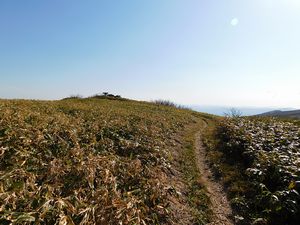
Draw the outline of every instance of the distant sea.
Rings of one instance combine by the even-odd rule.
[[[294,108],[285,108],[265,107],[239,107],[219,106],[207,106],[193,105],[189,107],[196,111],[203,112],[216,115],[223,116],[227,113],[229,113],[232,108],[239,111],[244,116],[248,116],[255,115],[271,111],[276,110],[288,111],[289,110],[294,110]]]

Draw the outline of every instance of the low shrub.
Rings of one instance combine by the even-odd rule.
[[[180,109],[189,109],[188,107],[174,103],[174,102],[167,100],[156,100],[152,102],[156,103],[154,104],[165,106],[172,107]]]
[[[294,225],[298,224],[300,217],[300,127],[290,122],[285,122],[273,119],[251,119],[234,117],[236,118],[227,118],[220,121],[216,130],[216,136],[219,141],[216,148],[222,151],[227,163],[233,166],[237,165],[242,178],[247,182],[248,186],[243,196],[233,195],[233,205],[249,223],[260,224],[270,224],[274,225],[285,224]],[[227,185],[229,190],[238,183],[236,179]]]

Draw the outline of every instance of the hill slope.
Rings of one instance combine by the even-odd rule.
[[[229,118],[221,118],[216,127],[212,132],[207,144],[209,157],[214,170],[217,175],[222,177],[230,198],[232,207],[238,216],[236,217],[238,224],[291,225],[299,225],[300,213],[300,178],[299,174],[300,164],[300,126],[295,123],[277,118],[239,117]]]
[[[13,223],[20,224],[120,224],[190,224],[194,223],[205,224],[208,220],[207,205],[203,204],[205,196],[198,185],[196,193],[202,193],[202,202],[197,201],[198,209],[192,207],[185,193],[189,191],[189,185],[184,180],[184,174],[180,169],[180,164],[185,164],[180,158],[184,142],[182,133],[194,126],[195,131],[199,123],[203,118],[201,114],[192,111],[127,100],[122,101],[102,99],[71,99],[59,101],[44,101],[0,100],[0,224],[7,224]],[[198,179],[196,175],[192,179]]]
[[[267,116],[278,117],[282,117],[291,118],[300,119],[300,110],[283,111],[279,110],[274,110],[276,111],[265,112],[267,113],[260,114],[257,116]]]

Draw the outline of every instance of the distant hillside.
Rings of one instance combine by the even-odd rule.
[[[237,107],[227,106],[209,106],[193,105],[189,107],[196,111],[203,112],[216,115],[223,116],[225,115],[223,114],[229,113],[232,108],[233,108],[241,112],[243,116],[248,116],[257,115],[266,112],[276,110],[278,110],[278,108],[266,107],[243,107],[235,106]],[[279,110],[285,111],[290,110],[295,110],[291,108],[279,108]]]
[[[283,111],[279,110],[273,110],[275,111],[271,111],[257,115],[260,116],[267,116],[282,117],[295,118],[300,119],[300,110]]]

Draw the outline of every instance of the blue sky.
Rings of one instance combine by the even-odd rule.
[[[300,2],[296,0],[208,0],[129,0],[125,1],[109,0],[44,0],[1,0],[0,5],[0,98],[58,99],[73,94],[80,94],[86,96],[105,91],[131,98],[144,100],[167,99],[183,104],[244,106],[268,106],[300,108]]]

